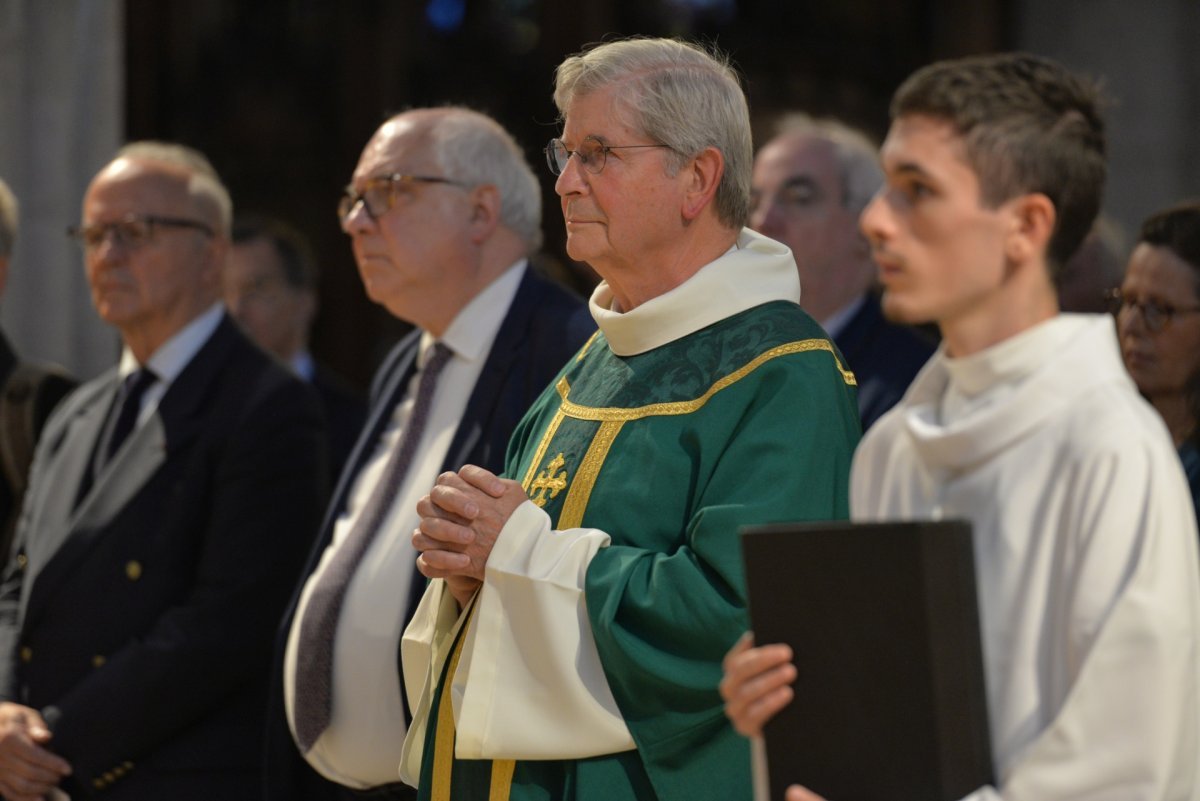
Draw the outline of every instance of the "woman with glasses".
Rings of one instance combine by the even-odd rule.
[[[1200,201],[1187,202],[1156,213],[1143,223],[1137,244],[1130,257],[1123,283],[1112,295],[1124,362],[1142,395],[1154,406],[1166,423],[1181,456],[1200,518],[1200,333]]]

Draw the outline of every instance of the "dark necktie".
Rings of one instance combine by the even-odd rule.
[[[395,501],[395,497],[412,462],[430,413],[438,375],[453,353],[446,346],[436,342],[429,360],[419,374],[419,383],[413,407],[397,447],[387,464],[362,513],[335,553],[310,594],[301,622],[296,657],[296,674],[294,701],[294,720],[298,744],[306,754],[330,723],[332,700],[332,663],[336,628],[348,583]]]
[[[158,380],[156,374],[147,368],[141,368],[127,375],[114,407],[119,410],[110,432],[103,454],[101,465],[108,463],[135,427],[141,408],[141,402],[146,390]]]

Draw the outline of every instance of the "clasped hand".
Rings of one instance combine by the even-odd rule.
[[[482,582],[487,562],[501,530],[517,507],[528,499],[518,482],[501,478],[481,467],[467,465],[458,472],[446,472],[439,476],[431,492],[418,502],[419,525],[411,541],[418,552],[417,565],[422,574],[430,578],[443,578],[460,606],[465,606]]]
[[[44,720],[37,710],[10,702],[0,703],[0,794],[9,801],[40,801],[56,787],[63,777],[71,773],[71,767],[65,760],[48,750],[47,746],[52,736]]]

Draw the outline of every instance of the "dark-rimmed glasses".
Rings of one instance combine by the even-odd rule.
[[[100,247],[110,235],[114,244],[128,250],[136,249],[151,241],[156,228],[160,227],[190,229],[198,231],[210,237],[215,236],[215,232],[209,225],[195,220],[164,216],[131,214],[114,223],[99,223],[88,225],[68,227],[67,234],[84,248],[90,250]]]
[[[665,148],[670,146],[663,144],[614,145],[607,145],[594,138],[584,138],[577,150],[569,150],[561,139],[555,138],[550,140],[544,150],[550,171],[555,175],[561,175],[566,168],[570,157],[574,155],[585,170],[592,174],[599,174],[605,167],[607,155],[610,151],[618,149],[651,148]]]
[[[347,187],[338,204],[337,210],[338,218],[344,224],[359,205],[363,204],[370,219],[376,220],[394,207],[398,185],[421,183],[446,184],[458,186],[466,186],[460,182],[443,177],[405,174],[397,173],[389,175],[370,178],[365,181],[361,192],[355,192],[351,187]]]
[[[1106,292],[1106,299],[1112,315],[1117,316],[1127,309],[1137,309],[1147,330],[1152,333],[1158,333],[1168,328],[1173,318],[1177,315],[1191,314],[1200,312],[1200,306],[1186,307],[1175,307],[1168,304],[1162,304],[1152,301],[1139,301],[1123,293],[1118,287]]]

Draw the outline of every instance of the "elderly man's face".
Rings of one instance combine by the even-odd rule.
[[[85,249],[85,262],[94,304],[101,318],[119,329],[127,341],[134,336],[151,348],[161,345],[217,299],[225,242],[200,229],[175,225],[150,225],[147,240],[129,243],[111,232]],[[181,169],[135,159],[119,159],[108,166],[93,180],[83,204],[83,227],[109,226],[131,219],[162,218],[191,221],[215,230],[216,220],[207,219],[187,192],[187,175]]]
[[[574,259],[589,263],[605,279],[624,272],[654,270],[669,255],[683,225],[680,207],[686,175],[668,176],[666,168],[666,148],[631,148],[608,151],[602,171],[596,175],[583,168],[576,157],[571,157],[554,187],[560,197],[567,235],[567,253]],[[562,139],[568,150],[574,151],[588,138],[610,146],[658,144],[623,122],[613,96],[619,86],[576,97],[567,111]]]
[[[804,135],[784,135],[768,143],[756,156],[753,170],[751,228],[788,246],[793,252],[801,278],[803,307],[829,313],[848,301],[840,285],[846,283],[854,284],[851,293],[860,289],[860,274],[866,253],[866,245],[858,229],[858,215],[846,206],[841,172],[833,145],[826,140]]]
[[[472,210],[469,191],[458,185],[423,181],[398,181],[391,183],[391,207],[373,217],[364,202],[358,202],[343,221],[343,230],[350,236],[357,265],[368,296],[398,317],[439,335],[461,306],[461,290],[474,266],[468,227]],[[385,122],[364,149],[349,188],[352,193],[362,193],[369,181],[395,175],[447,178],[435,157],[425,128],[404,117]]]

